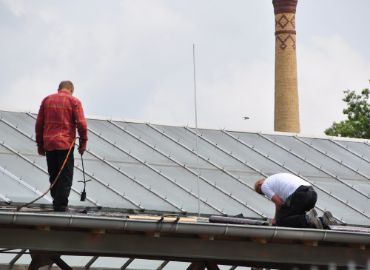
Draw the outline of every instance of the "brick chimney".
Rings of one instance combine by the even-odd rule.
[[[275,108],[274,129],[275,131],[299,133],[300,132],[299,109],[299,105],[297,81],[296,44],[295,17],[297,3],[299,0],[273,0],[274,11],[275,15],[275,91]]]

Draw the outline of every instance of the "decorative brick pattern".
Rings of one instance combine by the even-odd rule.
[[[275,20],[275,24],[276,30],[283,29],[285,29],[290,23],[290,27],[289,28],[295,29],[295,14],[283,14],[285,13],[276,15]]]
[[[275,27],[276,43],[278,43],[280,48],[284,50],[285,49],[289,46],[290,46],[294,49],[296,49],[296,41],[295,34],[296,36],[295,25],[295,14],[289,13],[281,13],[275,15]]]
[[[292,47],[295,51],[296,47],[296,44],[295,35],[289,34],[281,35],[283,34],[276,36],[276,43],[278,43],[280,48],[284,50],[284,48],[285,50],[290,42]]]
[[[274,130],[276,131],[298,133],[300,132],[299,110],[298,93],[296,51],[295,13],[297,0],[273,0],[275,15],[275,115]]]

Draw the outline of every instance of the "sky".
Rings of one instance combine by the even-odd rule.
[[[272,0],[65,0],[0,0],[0,110],[37,112],[42,99],[46,96],[55,92],[61,80],[72,80],[75,86],[75,96],[81,99],[86,116],[180,126],[195,126],[193,63],[193,43],[195,45],[198,127],[259,132],[273,132],[274,90],[274,21]],[[335,121],[344,119],[342,112],[345,104],[342,100],[344,90],[361,90],[369,87],[370,71],[370,0],[299,0],[296,17],[298,78],[301,130],[301,135],[318,136]],[[242,120],[246,115],[251,119]]]

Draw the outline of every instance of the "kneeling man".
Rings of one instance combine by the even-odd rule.
[[[274,202],[276,209],[274,218],[271,223],[274,225],[287,227],[308,228],[317,228],[322,229],[323,225],[316,212],[314,209],[317,199],[317,194],[310,183],[292,174],[286,173],[279,173],[270,176],[265,179],[258,180],[255,184],[255,191],[265,196]]]

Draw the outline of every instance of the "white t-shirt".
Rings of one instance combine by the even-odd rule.
[[[311,186],[311,184],[304,180],[294,175],[287,173],[278,173],[267,177],[261,187],[262,192],[271,200],[271,199],[275,194],[279,196],[284,202],[298,187],[302,186]]]

